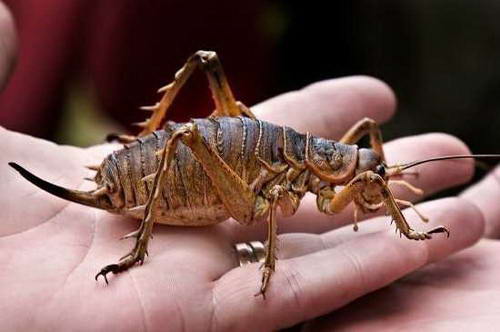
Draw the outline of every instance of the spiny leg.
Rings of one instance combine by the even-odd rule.
[[[446,233],[449,238],[449,231],[446,227],[442,226],[438,226],[426,232],[419,232],[414,230],[410,228],[396,202],[392,194],[387,186],[382,187],[384,194],[385,199],[384,200],[388,211],[391,215],[396,224],[397,228],[400,232],[402,234],[409,239],[418,240],[431,239],[431,234],[438,233]]]
[[[265,294],[268,287],[271,276],[275,270],[277,239],[277,229],[276,212],[279,205],[284,215],[287,216],[293,215],[298,208],[300,200],[295,193],[287,191],[281,185],[274,185],[269,192],[267,201],[269,205],[268,230],[268,239],[266,245],[266,252],[265,261],[263,265],[263,268],[260,291],[254,295],[257,296],[262,295],[265,299]]]
[[[332,198],[329,204],[323,204],[319,210],[328,214],[337,213],[343,210],[348,204],[354,200],[354,197],[362,193],[366,186],[371,185],[375,185],[379,188],[382,199],[386,207],[388,212],[392,217],[396,224],[398,230],[409,239],[417,240],[430,239],[432,234],[437,233],[446,233],[449,237],[449,232],[447,228],[443,226],[436,227],[426,232],[419,232],[414,230],[410,227],[398,206],[394,197],[383,178],[371,171],[367,171],[357,175],[353,180],[352,180],[339,192]]]
[[[184,66],[176,72],[174,79],[171,83],[157,90],[164,94],[160,101],[152,106],[141,107],[141,109],[153,112],[150,118],[146,119],[144,122],[136,123],[136,125],[143,128],[138,137],[147,135],[160,128],[168,110],[179,91],[186,82],[197,67],[204,71],[207,76],[216,108],[211,117],[222,117],[222,116],[235,117],[242,115],[252,118],[255,118],[252,112],[243,104],[235,99],[223,70],[222,65],[216,53],[212,51],[202,51],[200,50],[188,58]],[[121,135],[117,138],[124,142],[129,142],[134,140],[135,136]]]
[[[351,127],[348,131],[340,140],[341,143],[350,144],[354,144],[367,134],[369,134],[370,138],[370,144],[373,150],[381,157],[382,161],[385,161],[385,158],[382,143],[383,143],[382,136],[380,129],[377,123],[373,120],[369,118],[364,118],[356,123],[353,127]]]
[[[263,270],[262,275],[261,286],[259,292],[255,294],[255,296],[262,295],[265,299],[265,293],[267,289],[271,275],[275,270],[275,262],[276,258],[275,253],[276,249],[277,235],[276,212],[278,195],[273,195],[271,199],[270,210],[268,221],[268,239],[266,245],[266,252],[265,261],[263,265]]]
[[[117,264],[111,264],[104,267],[95,277],[96,281],[101,274],[108,284],[107,274],[111,272],[115,274],[126,270],[137,263],[142,264],[146,255],[148,254],[147,249],[148,243],[151,236],[154,220],[156,219],[159,208],[158,204],[161,196],[161,191],[164,186],[165,176],[170,166],[179,140],[186,132],[186,127],[181,127],[173,133],[171,137],[167,141],[163,150],[162,157],[157,171],[155,175],[152,189],[145,207],[144,218],[138,230],[127,235],[123,238],[136,237],[136,242],[134,248],[127,255],[123,256]]]
[[[438,233],[446,233],[449,238],[449,231],[446,227],[442,226],[438,226],[426,232],[419,232],[412,229],[408,224],[400,209],[397,204],[396,200],[393,195],[389,188],[383,179],[377,174],[372,173],[368,180],[379,185],[383,199],[383,200],[388,211],[394,220],[399,231],[409,239],[418,240],[431,239],[431,234]]]
[[[169,108],[177,94],[197,67],[204,71],[207,77],[216,108],[217,116],[230,116],[235,117],[242,114],[241,107],[235,99],[229,85],[223,70],[222,65],[216,53],[212,51],[202,51],[200,50],[188,58],[186,63],[175,75],[174,81],[158,90],[165,93],[159,103],[149,107],[145,107],[145,109],[153,111],[151,118],[140,124],[144,128],[138,136],[144,136],[159,128],[168,108]],[[248,115],[254,116],[250,112]]]

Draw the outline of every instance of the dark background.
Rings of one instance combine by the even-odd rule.
[[[500,152],[499,116],[500,68],[500,2],[491,0],[331,1],[257,1],[245,2],[223,1],[209,2],[193,1],[125,0],[121,1],[37,0],[6,0],[16,19],[20,41],[18,61],[8,85],[0,96],[0,124],[12,129],[64,143],[87,145],[102,141],[107,130],[118,130],[132,122],[142,120],[146,115],[136,108],[157,101],[156,89],[170,81],[173,74],[196,49],[213,49],[219,53],[236,95],[248,106],[282,92],[300,88],[317,80],[357,74],[371,75],[389,83],[399,99],[398,113],[393,121],[383,127],[384,139],[435,131],[446,132],[460,137],[477,153]],[[176,120],[184,120],[191,116],[204,116],[213,108],[204,78],[197,74],[177,103],[171,117]]]
[[[347,1],[333,7],[320,2],[283,1],[281,5],[288,18],[289,25],[277,44],[278,79],[273,92],[286,91],[320,79],[355,74],[365,74],[374,76],[387,82],[395,91],[399,102],[397,117],[388,125],[384,126],[384,137],[389,138],[432,131],[444,131],[460,137],[477,153],[500,152],[500,98],[500,35],[500,2],[482,0],[478,1],[448,0],[430,1]]]

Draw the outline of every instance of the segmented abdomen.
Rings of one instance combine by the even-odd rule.
[[[200,133],[203,137],[230,167],[249,185],[259,176],[263,167],[261,159],[269,165],[283,165],[288,163],[283,154],[285,142],[284,135],[286,135],[286,155],[299,163],[303,162],[306,143],[306,135],[300,134],[292,129],[279,126],[263,121],[240,117],[232,118],[225,117],[214,119],[192,119],[197,125]],[[201,220],[206,220],[206,224],[223,220],[229,217],[217,195],[216,191],[201,165],[186,146],[179,141],[174,159],[166,178],[166,184],[162,191],[162,199],[160,203],[166,223],[187,225],[191,221],[196,221],[198,226]],[[145,176],[155,173],[160,159],[157,152],[164,147],[166,141],[174,130],[183,124],[173,124],[166,130],[157,131],[150,135],[141,138],[121,150],[114,152],[105,159],[101,167],[102,181],[112,182],[116,193],[121,199],[124,210],[145,204],[152,188],[152,181],[141,181]],[[255,189],[256,194],[264,183],[260,183]]]

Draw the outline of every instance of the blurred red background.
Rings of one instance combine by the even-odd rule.
[[[269,58],[259,19],[262,12],[262,3],[258,1],[245,2],[217,1],[216,8],[213,2],[161,1],[138,1],[134,0],[112,1],[64,0],[7,0],[7,4],[15,17],[20,42],[17,64],[7,87],[0,96],[0,123],[8,128],[45,138],[56,139],[55,133],[60,130],[62,113],[67,106],[68,90],[88,86],[92,88],[92,95],[96,100],[93,104],[114,120],[126,126],[147,116],[145,112],[139,110],[138,106],[153,104],[159,97],[155,90],[171,81],[176,70],[180,68],[189,55],[199,49],[208,49],[218,51],[235,93],[242,100],[251,103],[263,98],[264,80]],[[177,121],[206,116],[213,108],[205,78],[197,75],[195,81],[187,85],[188,94],[182,93],[169,118]]]
[[[102,141],[108,130],[124,131],[129,123],[143,120],[147,115],[138,106],[153,104],[160,97],[155,93],[159,87],[170,82],[176,70],[181,67],[188,56],[199,49],[210,49],[218,52],[236,96],[248,106],[282,92],[300,88],[317,80],[355,74],[372,75],[385,81],[393,88],[398,98],[398,112],[395,119],[383,127],[385,139],[433,131],[443,131],[460,137],[477,153],[499,152],[500,129],[500,21],[498,17],[500,2],[493,0],[386,1],[368,0],[307,2],[295,0],[218,1],[138,0],[5,0],[16,20],[19,43],[17,64],[5,90],[0,93],[0,125],[61,143],[87,145]],[[169,118],[177,121],[208,114],[213,108],[205,78],[198,74],[176,101]]]

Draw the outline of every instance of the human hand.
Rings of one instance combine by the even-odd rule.
[[[92,279],[99,269],[126,253],[132,244],[117,239],[137,228],[136,221],[58,199],[31,185],[6,166],[9,161],[18,162],[48,181],[70,188],[91,189],[90,183],[82,183],[82,177],[89,175],[82,165],[96,163],[117,146],[105,145],[84,149],[58,145],[1,129],[0,183],[5,194],[0,198],[0,291],[1,326],[14,330],[52,329],[91,330],[115,329],[126,330],[207,330],[269,330],[285,327],[330,312],[423,266],[473,244],[483,234],[482,216],[472,204],[457,198],[425,203],[423,210],[431,219],[430,225],[423,225],[409,211],[408,219],[415,229],[427,229],[438,223],[447,226],[452,232],[450,238],[438,235],[425,242],[408,241],[395,235],[387,217],[375,218],[361,224],[360,232],[353,234],[351,226],[331,231],[352,221],[352,210],[333,216],[321,215],[316,209],[314,199],[306,196],[296,216],[280,220],[280,257],[265,300],[254,296],[260,285],[260,273],[258,263],[239,267],[231,246],[238,242],[265,239],[265,223],[247,228],[229,220],[213,227],[185,228],[156,225],[145,265],[111,277],[109,287]],[[395,108],[394,95],[384,84],[370,78],[355,77],[322,82],[272,99],[253,108],[259,118],[330,138],[338,138],[358,119],[368,116],[379,122],[388,121]],[[384,145],[389,162],[408,161],[439,155],[468,153],[467,148],[455,138],[442,134],[428,134],[400,139]],[[411,181],[429,194],[468,180],[472,173],[472,163],[463,160],[450,169],[440,162],[419,166],[420,177]],[[413,200],[418,198],[402,188],[393,188],[397,198]],[[371,232],[374,226],[384,231]],[[466,221],[468,225],[467,232],[462,229]]]
[[[483,239],[476,245],[448,258],[438,261],[410,274],[387,287],[362,298],[339,310],[308,324],[304,330],[319,331],[380,331],[402,330],[409,331],[455,331],[459,330],[492,331],[497,330],[500,319],[500,286],[498,282],[500,271],[500,242],[498,238],[500,226],[500,166],[479,183],[467,189],[456,203],[469,202],[474,204],[484,217],[486,235],[494,239]],[[468,232],[470,228],[470,219],[461,218],[463,222],[456,232]],[[382,228],[378,230],[372,228],[371,232],[379,232]]]
[[[7,81],[8,76],[14,63],[16,50],[16,38],[13,20],[12,16],[5,5],[1,0],[0,2],[0,90],[2,89]]]

